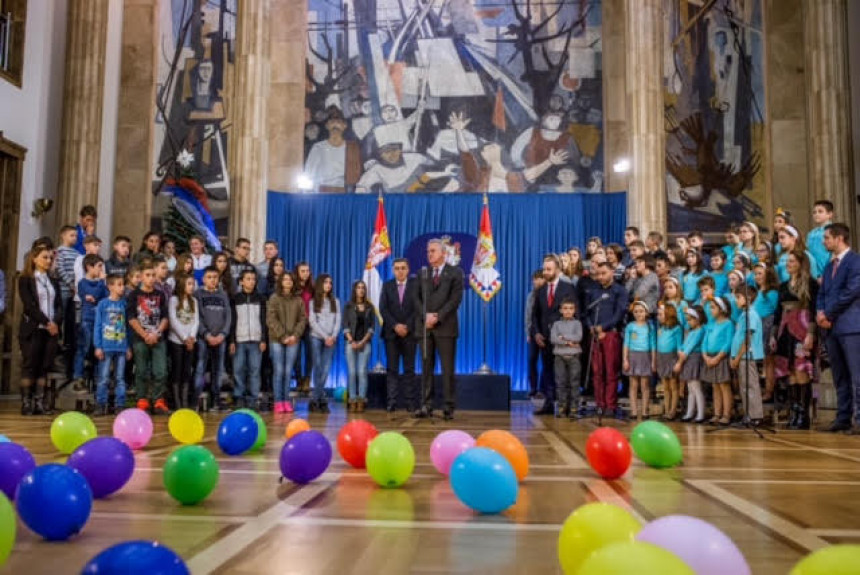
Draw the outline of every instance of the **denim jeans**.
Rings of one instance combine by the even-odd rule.
[[[233,362],[235,382],[234,399],[245,398],[255,402],[260,394],[262,354],[259,342],[236,343],[236,352],[233,358]]]
[[[372,347],[369,341],[360,352],[352,349],[351,345],[347,343],[345,351],[348,369],[348,385],[349,397],[352,399],[366,399],[367,388],[368,384],[367,369]]]
[[[313,360],[313,389],[312,398],[317,401],[321,401],[325,399],[325,386],[329,373],[336,345],[330,347],[326,346],[324,340],[313,337],[311,341]]]
[[[209,346],[204,337],[197,340],[197,367],[195,373],[195,389],[198,394],[202,391],[205,383],[205,375],[210,357],[212,366],[210,382],[210,387],[211,391],[210,396],[214,397],[218,395],[220,391],[220,384],[223,372],[224,363],[223,358],[226,347],[226,341],[216,346]]]
[[[274,397],[276,402],[287,401],[288,397],[290,377],[299,352],[299,343],[289,346],[274,342],[270,344],[270,351],[273,367],[273,381]]]
[[[108,388],[111,364],[114,363],[114,375],[116,380],[114,405],[118,408],[124,407],[126,394],[125,369],[126,363],[126,352],[115,351],[113,352],[104,352],[104,359],[98,362],[96,373],[96,401],[99,406],[106,406],[108,402]]]
[[[76,340],[76,352],[74,358],[73,379],[79,379],[83,378],[85,361],[92,345],[94,332],[94,324],[90,322],[83,322],[78,326]]]
[[[142,340],[136,337],[133,346],[135,370],[135,382],[138,399],[147,399],[156,400],[163,397],[167,378],[167,360],[166,343],[163,339],[150,347]]]

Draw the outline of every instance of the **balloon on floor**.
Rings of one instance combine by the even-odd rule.
[[[258,425],[255,419],[251,415],[244,413],[234,412],[223,419],[219,425],[217,436],[217,442],[219,447],[225,454],[233,456],[242,454],[252,448],[257,440],[258,430]]]
[[[16,516],[15,511],[10,502],[4,494],[0,493],[0,568],[4,565],[14,546],[16,538]]]
[[[455,495],[463,504],[480,513],[501,513],[516,503],[519,487],[517,476],[512,466],[502,454],[484,447],[475,447],[465,451],[454,460],[450,470],[450,482]]]
[[[789,575],[856,575],[860,570],[860,545],[854,544],[838,544],[820,549],[808,555],[795,565]]]
[[[23,477],[18,487],[16,503],[19,517],[31,530],[49,541],[60,541],[65,540],[79,532],[84,526],[89,518],[92,506],[93,494],[84,476],[76,470],[66,465],[54,464],[47,464],[35,468]]]
[[[476,439],[476,447],[483,447],[491,449],[503,455],[513,467],[519,481],[523,481],[528,474],[529,468],[529,458],[525,448],[518,438],[508,431],[495,429],[484,432]]]
[[[350,465],[355,468],[362,469],[366,468],[366,455],[370,442],[376,438],[379,433],[376,427],[366,420],[358,419],[349,422],[342,427],[338,434],[337,441],[337,445],[338,451],[343,459]]]
[[[631,442],[634,452],[638,458],[651,467],[660,468],[666,468],[673,467],[681,463],[683,455],[680,442],[675,434],[668,426],[656,421],[645,421],[637,425],[633,430],[631,436]]]
[[[285,433],[285,438],[290,439],[297,434],[301,432],[310,430],[312,428],[307,421],[301,418],[297,418],[290,421],[286,428]]]
[[[57,450],[64,454],[70,454],[82,444],[97,436],[97,431],[95,426],[91,419],[82,413],[74,411],[63,413],[56,417],[52,423],[50,430],[50,436],[53,444]]]
[[[412,474],[415,464],[415,453],[410,441],[400,433],[389,431],[375,437],[367,448],[366,459],[367,471],[376,483],[383,487],[390,488],[402,486]]]
[[[104,498],[120,490],[130,479],[134,471],[135,461],[133,453],[130,447],[118,439],[111,437],[103,437],[90,440],[75,450],[67,460],[67,465],[79,471],[86,479],[96,499]]]
[[[685,562],[699,575],[721,575],[725,573],[736,575],[750,575],[751,571],[742,553],[728,536],[711,524],[695,517],[680,515],[671,515],[658,518],[645,525],[636,537],[636,541],[649,543],[665,549],[681,558]]]
[[[127,575],[189,575],[190,571],[180,556],[171,549],[155,541],[138,540],[119,543],[104,550],[90,560],[83,569],[82,575],[122,574]]]
[[[631,447],[626,437],[616,429],[608,427],[603,427],[591,432],[586,442],[586,457],[592,469],[605,479],[612,480],[617,479],[625,474],[630,466],[632,458]]]
[[[173,438],[180,443],[188,445],[196,444],[203,440],[205,429],[204,423],[200,415],[190,409],[184,408],[178,410],[171,415],[168,421],[168,428]]]
[[[113,425],[113,436],[127,444],[131,449],[136,450],[141,449],[147,445],[152,437],[153,429],[153,424],[149,414],[140,409],[134,408],[130,408],[120,412],[115,419]]]
[[[681,559],[667,550],[651,544],[640,542],[620,542],[604,546],[590,554],[583,562],[577,573],[581,575],[625,575],[633,573],[650,573],[664,575],[696,575],[695,571]],[[733,573],[726,569],[723,573]]]
[[[587,558],[597,550],[613,543],[634,543],[636,534],[642,529],[639,521],[623,508],[606,503],[589,503],[581,506],[568,516],[561,529],[558,541],[558,555],[561,566],[566,575],[576,575]]]
[[[203,501],[210,495],[217,485],[219,480],[219,466],[213,454],[207,448],[197,445],[185,445],[174,450],[170,455],[165,463],[163,470],[163,482],[168,493],[179,502],[184,505],[194,505]]]
[[[259,414],[251,409],[244,408],[236,411],[236,413],[245,413],[252,416],[256,422],[258,427],[258,432],[256,440],[250,450],[251,451],[259,451],[264,447],[267,441],[267,427],[265,422]]]
[[[299,484],[305,484],[310,482],[322,475],[328,467],[332,458],[332,450],[329,441],[321,432],[309,430],[297,434],[287,441],[282,448],[279,461],[282,475],[289,480]]]
[[[9,442],[0,444],[0,489],[9,500],[14,500],[17,487],[21,479],[29,472],[36,468],[36,462],[32,455],[26,448],[21,445]]]
[[[431,444],[430,451],[431,462],[437,470],[444,475],[448,476],[452,465],[455,459],[462,453],[475,446],[476,441],[472,436],[464,431],[458,430],[446,430],[436,436]]]

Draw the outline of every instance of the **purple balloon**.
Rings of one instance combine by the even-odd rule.
[[[120,490],[129,480],[133,473],[135,465],[134,455],[130,447],[124,442],[112,437],[99,437],[88,441],[76,449],[68,458],[67,465],[79,471],[86,479],[93,493],[94,498],[104,498]]]
[[[320,432],[313,430],[308,430],[297,434],[287,441],[283,447],[280,456],[280,466],[283,476],[292,481],[299,484],[306,484],[320,476],[327,468],[331,461],[332,455],[331,445],[326,437]]]
[[[709,523],[695,517],[680,515],[670,515],[654,520],[643,527],[636,537],[637,541],[650,543],[666,549],[679,557],[699,575],[721,575],[729,572],[735,575],[749,575],[751,571],[743,555],[730,538],[717,528]]]
[[[10,442],[0,443],[0,489],[6,496],[11,501],[15,499],[16,489],[22,477],[31,471],[36,468],[36,463],[30,452],[22,446],[18,444]]]

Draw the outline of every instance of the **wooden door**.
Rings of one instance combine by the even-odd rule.
[[[5,297],[6,310],[0,323],[0,394],[6,394],[17,391],[20,374],[20,354],[17,343],[16,318],[20,311],[17,296],[17,265],[19,224],[21,215],[22,176],[26,149],[4,138],[0,131],[0,239],[0,267],[5,277],[6,290]]]

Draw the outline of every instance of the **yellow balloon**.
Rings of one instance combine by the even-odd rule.
[[[171,415],[168,422],[168,427],[170,432],[174,439],[183,444],[195,444],[201,442],[204,436],[204,423],[201,417],[196,412],[186,408],[178,410]]]
[[[605,546],[593,552],[582,564],[577,575],[626,575],[632,573],[647,575],[695,575],[695,571],[676,555],[660,547],[649,543],[640,542],[616,543]]]
[[[860,575],[860,545],[854,544],[837,544],[816,551],[802,559],[791,571],[789,575]]]
[[[578,508],[567,518],[560,532],[558,543],[558,557],[565,575],[574,575],[578,573],[581,565],[593,552],[612,543],[633,542],[636,535],[641,529],[640,523],[627,511],[620,507],[605,503],[589,503]]]

